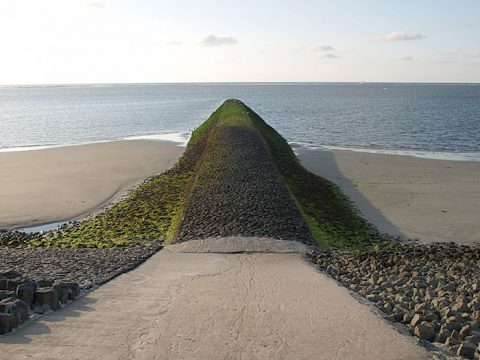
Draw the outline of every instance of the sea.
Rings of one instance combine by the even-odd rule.
[[[225,99],[234,98],[242,100],[272,126],[296,148],[300,147],[325,150],[335,149],[417,156],[426,158],[480,161],[480,84],[354,83],[197,83],[193,84],[109,84],[37,86],[0,86],[0,152],[35,150],[44,148],[127,139],[173,140],[184,144],[192,130],[202,123]]]

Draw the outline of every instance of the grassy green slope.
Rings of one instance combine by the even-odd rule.
[[[179,222],[187,196],[208,140],[209,134],[213,129],[219,113],[217,109],[201,126],[194,131],[184,154],[174,167],[160,175],[150,178],[137,188],[127,197],[93,217],[64,230],[54,232],[29,242],[32,246],[81,247],[93,248],[114,247],[124,247],[161,238],[173,237],[174,231]]]
[[[322,247],[351,248],[366,248],[378,238],[376,234],[352,207],[349,201],[334,184],[309,172],[302,167],[286,140],[243,103],[237,100],[228,100],[218,109],[200,126],[194,131],[183,156],[171,170],[147,180],[127,197],[99,214],[68,229],[52,233],[30,242],[36,246],[85,247],[120,247],[153,240],[161,237],[168,241],[174,238],[183,217],[184,207],[196,183],[198,174],[210,141],[214,136],[217,129],[222,126],[243,126],[254,127],[261,132],[276,165],[318,245]]]
[[[353,207],[349,200],[336,185],[325,179],[309,172],[300,164],[293,151],[284,138],[258,116],[255,112],[239,101],[230,100],[225,103],[220,120],[220,124],[228,125],[229,124],[253,126],[260,131],[267,144],[271,154],[291,194],[309,227],[313,236],[320,247],[328,247],[358,249],[363,249],[380,240],[378,233],[363,219]]]

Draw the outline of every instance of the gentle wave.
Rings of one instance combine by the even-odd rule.
[[[326,151],[335,150],[359,152],[366,153],[391,155],[410,156],[420,158],[438,160],[467,161],[480,161],[480,152],[442,152],[438,151],[434,152],[417,150],[399,150],[377,149],[347,147],[320,145],[316,145],[300,142],[289,142],[289,143],[297,154],[297,149],[302,149]]]
[[[180,146],[186,146],[190,138],[191,132],[179,132],[177,133],[155,134],[132,136],[124,138],[123,140],[158,140],[175,142],[180,144]]]
[[[190,138],[191,132],[182,132],[180,133],[176,133],[154,134],[145,135],[131,136],[124,138],[108,140],[80,143],[61,144],[49,145],[42,145],[22,146],[16,147],[0,148],[0,153],[20,152],[41,150],[67,147],[74,146],[78,146],[102,143],[112,142],[126,140],[142,140],[163,141],[167,141],[176,143],[180,146],[186,146]]]
[[[20,152],[31,151],[42,150],[49,149],[66,147],[71,146],[84,145],[86,144],[66,144],[62,145],[40,145],[24,146],[16,147],[0,148],[0,153]]]
[[[107,140],[112,141],[131,137],[146,136],[153,140],[152,134],[181,133],[198,127],[226,98],[238,98],[245,102],[289,141],[299,141],[318,146],[325,144],[372,152],[383,149],[385,153],[404,154],[432,158],[453,158],[457,160],[477,160],[480,149],[480,86],[457,84],[423,84],[367,83],[362,85],[350,83],[310,84],[98,84],[13,87],[0,87],[0,148],[9,149],[0,151],[23,151],[70,145],[91,143]],[[393,151],[388,149],[420,150],[411,152]]]

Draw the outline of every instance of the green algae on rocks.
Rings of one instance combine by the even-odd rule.
[[[32,246],[80,247],[124,247],[161,238],[170,243],[178,235],[188,202],[198,184],[202,179],[199,175],[204,164],[209,148],[217,133],[228,127],[244,127],[258,131],[266,145],[269,154],[279,174],[315,241],[321,247],[330,247],[342,249],[362,249],[380,241],[380,236],[358,213],[336,185],[307,171],[299,162],[291,148],[283,137],[261,119],[254,111],[238,100],[227,100],[201,125],[193,132],[184,154],[174,167],[160,175],[151,178],[131,192],[129,196],[90,218],[29,241]],[[222,161],[222,156],[210,155],[208,160]]]
[[[218,116],[217,110],[199,127],[194,131],[185,152],[173,168],[160,175],[148,179],[134,190],[128,196],[96,215],[66,228],[52,232],[28,243],[34,246],[76,247],[96,248],[115,247],[124,247],[147,242],[161,238],[165,239],[174,235],[168,235],[176,228],[178,220],[181,216],[183,208],[182,204],[186,201],[184,194],[191,184],[193,176],[196,172],[205,147],[212,124]]]

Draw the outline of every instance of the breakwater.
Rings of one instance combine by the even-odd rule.
[[[168,242],[215,236],[255,236],[294,240],[310,244],[315,242],[322,247],[363,249],[381,240],[376,231],[359,216],[348,200],[334,184],[309,172],[302,167],[285,139],[242,102],[237,100],[227,100],[200,126],[194,131],[184,154],[174,167],[164,173],[146,180],[127,197],[98,214],[83,221],[67,224],[55,231],[27,236],[9,233],[0,233],[0,243],[11,246],[21,245],[54,247],[95,248],[127,247],[150,242],[158,239]]]
[[[258,131],[251,127],[230,125],[219,124],[212,138],[193,190],[186,205],[184,216],[177,234],[174,240],[181,241],[211,237],[240,236],[260,236],[281,239],[296,240],[310,244],[314,243],[309,230],[270,156],[267,147]]]

